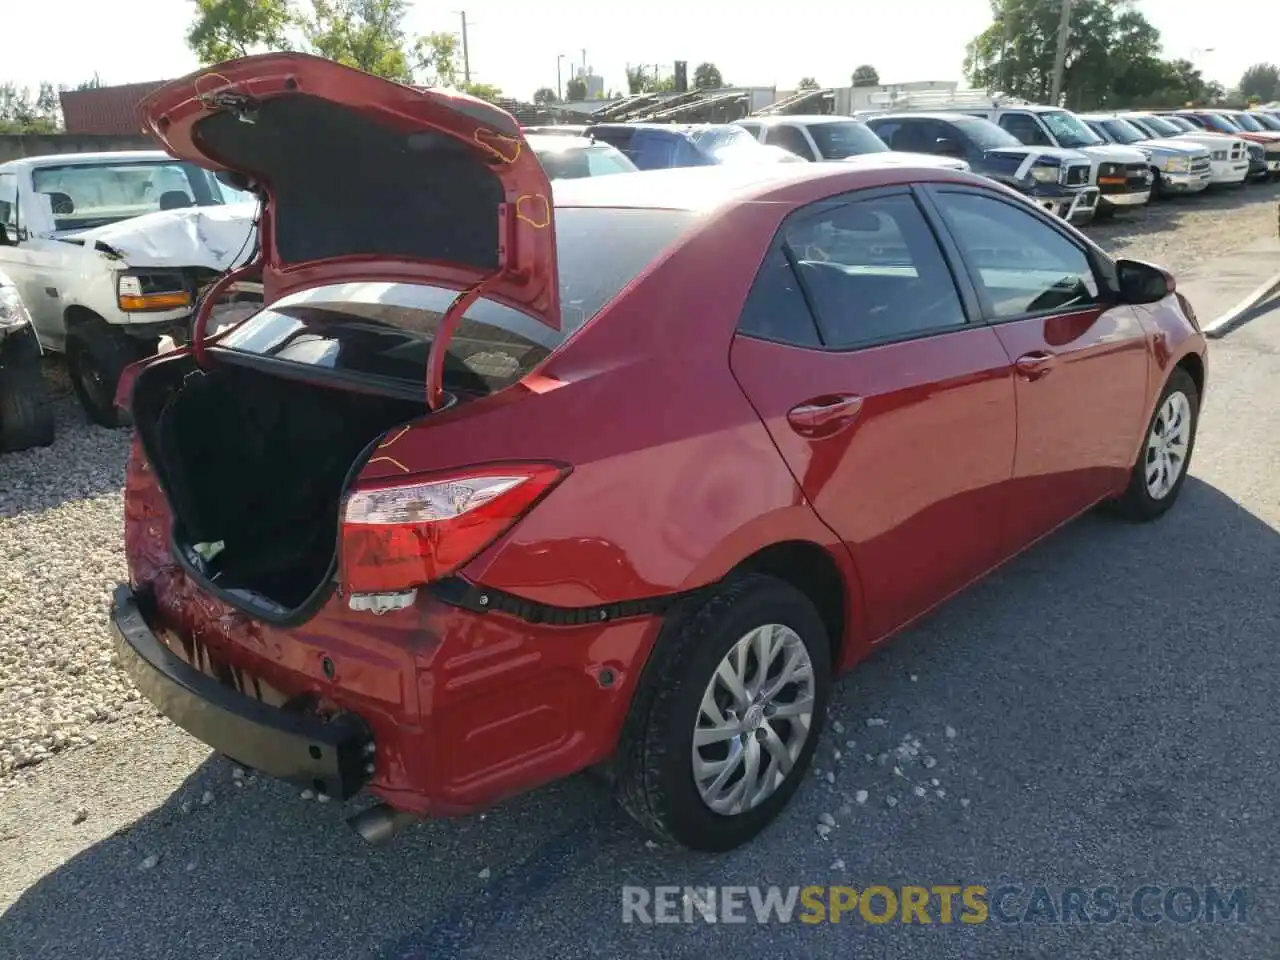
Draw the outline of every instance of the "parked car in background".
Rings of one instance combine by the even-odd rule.
[[[1137,148],[1149,157],[1152,175],[1151,197],[1198,193],[1207,189],[1212,181],[1211,152],[1202,145],[1170,138],[1152,138],[1144,131],[1117,114],[1079,114],[1095,133],[1109,142]]]
[[[1095,217],[1109,217],[1118,209],[1142,205],[1148,202],[1152,178],[1145,155],[1133,148],[1107,143],[1074,114],[1061,108],[1023,103],[995,103],[983,106],[956,107],[961,112],[990,120],[1009,132],[1025,145],[1077,150],[1090,157],[1094,167],[1091,182],[1099,188],[1100,196]]]
[[[1272,138],[1268,135],[1246,129],[1224,111],[1203,109],[1196,110],[1188,109],[1174,112],[1171,116],[1192,124],[1206,130],[1234,135],[1247,142],[1250,164],[1248,178],[1253,179],[1266,179],[1270,172],[1268,156],[1272,146]]]
[[[1178,117],[1157,115],[1152,113],[1129,112],[1119,115],[1152,138],[1163,138],[1201,144],[1210,151],[1211,185],[1242,185],[1249,174],[1250,159],[1247,142],[1233,135],[1208,131]]]
[[[72,384],[89,417],[110,427],[119,423],[112,397],[122,369],[155,351],[162,336],[184,337],[194,304],[203,290],[235,261],[252,253],[256,200],[215,178],[209,171],[156,151],[31,156],[0,165],[0,266],[17,286],[43,348],[65,354]]]
[[[582,137],[551,135],[529,135],[525,138],[552,180],[567,179],[623,173],[636,172],[639,168],[619,150],[609,144]]]
[[[751,164],[793,162],[796,158],[781,149],[761,145],[739,128],[729,124],[679,125],[656,123],[600,123],[589,127],[590,136],[597,141],[612,145],[623,153],[642,171],[680,167],[743,163]]]
[[[1099,502],[1134,520],[1154,520],[1175,504],[1187,475],[1206,376],[1204,337],[1169,274],[1149,264],[1113,258],[1064,223],[981,176],[895,165],[864,156],[845,163],[729,165],[551,182],[530,151],[492,152],[523,141],[514,119],[489,103],[408,88],[313,56],[272,53],[217,65],[157,89],[141,105],[146,124],[174,156],[264,183],[263,311],[208,344],[199,310],[192,345],[133,368],[119,395],[137,425],[123,492],[128,583],[115,590],[112,615],[120,664],[144,695],[180,726],[242,764],[340,800],[367,789],[383,800],[352,820],[364,837],[383,839],[410,817],[462,814],[592,767],[605,770],[622,804],[647,830],[690,847],[721,852],[748,842],[778,816],[805,777],[822,732],[833,679],[943,600]],[[341,143],[375,163],[380,177],[350,193],[325,189],[350,175]],[[234,115],[252,91],[254,124]]]
[[[892,149],[960,158],[975,172],[1007,185],[1029,197],[1046,210],[1075,223],[1086,223],[1094,217],[1099,190],[1091,184],[1091,160],[1079,151],[1050,147],[1030,147],[1020,143],[1014,136],[986,119],[958,113],[890,113],[869,118],[865,124]]]
[[[522,132],[527,135],[531,134],[555,136],[589,137],[589,124],[552,124],[546,125],[522,127]]]
[[[42,349],[30,322],[30,318],[18,289],[4,272],[0,272],[0,451],[17,451],[39,446],[48,446],[54,441],[55,427],[48,389],[42,370]]]
[[[890,153],[890,148],[862,121],[835,115],[780,115],[747,118],[734,122],[762,143],[782,148],[806,161],[840,161],[859,156]],[[962,159],[919,153],[897,159],[907,163],[921,163],[932,166],[940,165],[955,169],[967,169],[967,164]]]
[[[1272,179],[1280,179],[1280,125],[1274,128],[1252,113],[1244,110],[1222,110],[1221,114],[1241,128],[1242,136],[1253,135],[1249,138],[1264,148],[1267,174]]]

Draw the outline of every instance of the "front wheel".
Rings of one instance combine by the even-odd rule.
[[[155,352],[156,342],[136,339],[121,331],[113,329],[104,322],[88,322],[77,327],[68,334],[66,351],[68,371],[75,393],[92,422],[107,427],[127,426],[127,417],[115,407],[115,394],[123,369]]]
[[[1185,481],[1194,447],[1199,413],[1199,392],[1192,377],[1183,368],[1175,368],[1156,404],[1142,449],[1132,470],[1129,485],[1124,494],[1111,504],[1115,512],[1124,518],[1136,521],[1154,520],[1168,511],[1176,500]]]
[[[616,782],[619,801],[631,816],[658,835],[692,849],[719,853],[740,846],[759,834],[785,807],[808,767],[821,730],[830,689],[831,652],[828,634],[814,605],[793,586],[770,577],[751,575],[725,582],[690,608],[675,614],[663,629],[637,692],[617,759]]]
[[[34,334],[27,330],[13,335],[9,342],[0,342],[0,408],[0,449],[9,452],[52,445],[55,437],[55,425],[48,386],[44,378],[40,351]]]

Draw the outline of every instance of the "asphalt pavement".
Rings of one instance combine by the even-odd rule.
[[[889,644],[841,683],[832,706],[843,733],[828,728],[812,775],[781,820],[751,846],[717,858],[649,844],[592,781],[576,778],[471,819],[415,825],[384,849],[365,846],[341,823],[352,808],[306,801],[282,785],[255,780],[236,787],[230,766],[170,726],[133,739],[111,738],[40,765],[22,788],[0,797],[0,958],[242,959],[451,958],[831,957],[850,958],[1274,958],[1280,955],[1280,835],[1277,831],[1280,596],[1280,312],[1279,305],[1211,345],[1209,394],[1190,480],[1177,507],[1158,523],[1135,527],[1092,515],[1077,521]],[[772,923],[623,923],[623,886],[769,885],[1016,886],[1004,903],[982,923],[870,923],[854,913],[838,924]],[[1245,891],[1243,914],[1215,922],[1130,917],[1129,896],[1144,885]],[[1066,888],[1116,887],[1120,908],[1114,923],[1063,922],[1025,911],[1038,885],[1057,903]],[[815,828],[824,813],[837,822],[825,839]],[[1220,294],[1223,310],[1245,291]]]

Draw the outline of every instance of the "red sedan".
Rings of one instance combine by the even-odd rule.
[[[113,615],[121,661],[144,693],[180,726],[242,764],[340,799],[368,789],[383,801],[353,823],[369,839],[384,837],[408,817],[462,814],[587,768],[605,770],[625,808],[656,833],[697,849],[724,850],[745,842],[778,815],[800,783],[820,734],[833,680],[884,639],[1065,522],[1102,502],[1129,519],[1153,520],[1175,503],[1187,473],[1206,376],[1205,343],[1190,307],[1159,268],[1109,257],[1072,228],[995,183],[963,172],[878,165],[875,157],[839,164],[687,169],[562,182],[554,191],[511,116],[476,99],[414,90],[304,55],[276,54],[234,61],[164,86],[143,105],[146,122],[173,155],[211,167],[265,198],[254,270],[265,284],[267,307],[228,331],[205,337],[211,293],[197,314],[192,346],[133,367],[118,396],[138,427],[125,483],[129,583],[116,590]]]

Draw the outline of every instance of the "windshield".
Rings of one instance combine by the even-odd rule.
[[[1164,137],[1176,136],[1186,131],[1181,127],[1162,117],[1146,114],[1129,118],[1130,122],[1155,136]]]
[[[1166,116],[1168,117],[1159,118],[1173,125],[1183,132],[1195,132],[1201,129],[1197,125],[1182,117],[1176,116]]]
[[[1268,114],[1259,112],[1248,115],[1268,131],[1280,131],[1280,120]]]
[[[504,388],[530,372],[569,336],[590,321],[698,218],[694,212],[678,210],[565,207],[554,210],[563,327],[558,332],[517,311],[481,297],[467,310],[446,348],[445,380],[450,389],[484,393]],[[379,383],[399,393],[421,389],[425,383],[427,356],[434,331],[458,292],[424,284],[357,283],[310,288],[287,297],[236,326],[218,342],[217,348],[321,368]]]
[[[1116,142],[1127,145],[1148,139],[1148,137],[1143,131],[1127,120],[1119,118],[1110,118],[1096,121]]]
[[[536,150],[537,156],[550,180],[569,179],[633,172],[639,169],[620,151],[606,143],[590,146],[561,149],[554,147]]]
[[[843,122],[813,123],[808,125],[807,129],[815,142],[820,155],[827,160],[839,160],[858,155],[886,152],[890,152],[890,148],[865,124],[854,121]]]
[[[1007,147],[1019,147],[1024,146],[1017,137],[990,121],[982,118],[965,117],[963,118],[953,118],[950,122],[983,149],[993,149]]]
[[[1039,113],[1040,118],[1061,147],[1072,148],[1102,144],[1106,143],[1080,119],[1067,111],[1054,110]]]
[[[120,161],[100,163],[74,163],[38,167],[32,170],[32,184],[34,192],[49,195],[56,229],[60,231],[100,226],[163,210],[220,205],[254,199],[251,195],[233,189],[219,182],[212,173],[190,163],[174,161]]]
[[[1228,119],[1242,129],[1252,132],[1263,132],[1267,129],[1249,114],[1240,113],[1229,115]]]

